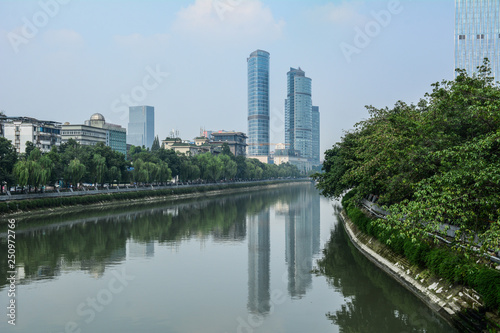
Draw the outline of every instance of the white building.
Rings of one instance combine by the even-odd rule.
[[[15,148],[17,153],[24,153],[26,149],[26,142],[31,142],[43,152],[49,152],[53,146],[59,146],[61,143],[61,130],[60,123],[52,121],[43,121],[28,117],[6,117],[3,124],[4,136],[6,139],[10,140]]]

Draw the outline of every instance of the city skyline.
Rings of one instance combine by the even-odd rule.
[[[314,80],[315,104],[321,106],[321,155],[358,121],[369,117],[364,105],[391,106],[398,100],[416,103],[431,87],[431,83],[454,77],[454,1],[253,1],[197,0],[188,2],[128,1],[121,3],[102,1],[0,1],[0,49],[3,55],[0,97],[0,108],[9,116],[25,116],[62,122],[81,123],[83,114],[101,113],[112,123],[127,127],[129,105],[154,105],[156,110],[157,135],[164,139],[172,128],[178,129],[183,138],[197,137],[199,127],[247,131],[247,57],[253,50],[262,49],[273,55],[270,70],[270,142],[282,142],[284,135],[284,115],[283,100],[286,96],[285,74],[290,66],[302,66]],[[86,17],[93,17],[94,24],[88,24]],[[47,10],[47,3],[58,3]]]

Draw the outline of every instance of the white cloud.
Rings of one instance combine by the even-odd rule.
[[[173,25],[174,31],[196,37],[211,41],[217,40],[221,41],[225,41],[243,38],[274,40],[280,38],[285,24],[284,20],[276,20],[269,8],[263,6],[260,0],[198,0],[193,4],[180,10]]]

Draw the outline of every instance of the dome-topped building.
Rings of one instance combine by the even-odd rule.
[[[99,113],[94,113],[90,118],[91,122],[93,120],[105,121],[105,119],[103,115]]]
[[[99,143],[103,143],[107,146],[111,147],[114,150],[126,155],[126,129],[118,125],[107,123],[105,121],[105,117],[99,113],[93,113],[89,120],[85,120],[83,125],[70,125],[69,123],[62,126],[62,139],[63,143],[71,138],[83,145],[94,145]]]
[[[95,126],[102,127],[105,123],[105,119],[103,115],[99,113],[94,113],[90,118],[89,122],[87,123],[91,126]]]

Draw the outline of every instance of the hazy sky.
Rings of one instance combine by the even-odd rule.
[[[96,112],[104,114],[106,121],[128,127],[128,105],[151,105],[155,107],[155,132],[162,140],[175,128],[183,139],[191,139],[199,135],[201,126],[209,130],[233,130],[247,132],[247,56],[256,49],[267,50],[271,56],[270,90],[271,98],[271,142],[284,142],[284,101],[286,97],[286,74],[290,67],[301,67],[312,80],[312,104],[320,106],[321,122],[321,151],[326,150],[357,122],[369,116],[364,106],[391,107],[396,101],[415,102],[431,89],[429,84],[454,77],[454,0],[353,1],[227,0],[140,1],[46,0],[36,1],[0,0],[0,108],[9,116],[28,116],[40,119],[81,124]]]

